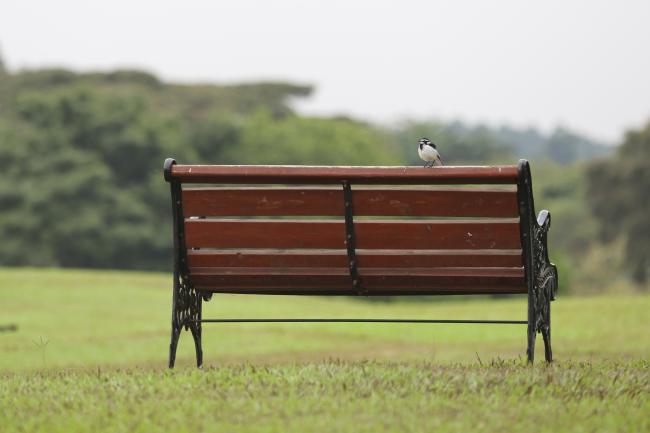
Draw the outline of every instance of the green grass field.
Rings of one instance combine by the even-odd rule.
[[[251,431],[306,432],[315,431],[527,431],[650,431],[650,295],[563,297],[553,304],[553,346],[556,363],[544,366],[540,337],[535,366],[525,364],[525,325],[230,324],[204,325],[205,370],[195,370],[191,334],[181,335],[177,367],[172,373],[165,368],[169,341],[171,300],[170,275],[124,272],[0,269],[0,325],[17,324],[18,331],[0,333],[0,432],[9,431]],[[221,295],[204,305],[204,317],[369,317],[503,319],[525,319],[526,301],[523,297],[432,302],[367,303],[345,298],[254,297]]]

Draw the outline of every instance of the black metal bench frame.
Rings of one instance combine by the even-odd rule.
[[[201,336],[202,332],[202,323],[236,323],[240,322],[257,323],[300,322],[369,323],[443,323],[498,324],[527,324],[527,361],[533,363],[536,334],[541,332],[545,348],[545,361],[552,362],[551,335],[550,304],[556,297],[558,286],[558,274],[556,266],[548,259],[547,235],[551,222],[550,211],[542,210],[536,217],[533,196],[530,166],[527,160],[520,160],[517,167],[517,196],[520,219],[520,232],[525,279],[528,289],[528,299],[527,320],[442,320],[313,318],[307,319],[202,319],[202,302],[210,300],[213,294],[200,292],[192,287],[189,275],[185,245],[184,222],[181,195],[181,182],[172,176],[172,166],[176,164],[175,159],[169,158],[164,161],[164,179],[170,183],[172,204],[173,226],[173,295],[171,341],[169,355],[169,368],[174,368],[177,345],[180,334],[183,329],[190,331],[194,339],[198,367],[202,367],[203,359]],[[346,181],[342,181],[345,203],[345,218],[350,275],[358,295],[365,295],[356,267],[354,229],[350,184]]]

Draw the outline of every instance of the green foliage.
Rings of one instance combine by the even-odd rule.
[[[435,121],[426,122],[405,122],[398,126],[394,133],[394,138],[402,151],[405,159],[411,164],[417,165],[422,164],[416,151],[418,140],[423,137],[427,137],[436,143],[445,163],[449,165],[470,163],[479,164],[502,162],[512,163],[515,158],[510,149],[492,137],[487,128],[479,127],[474,129],[466,128],[460,123],[445,124]]]
[[[547,209],[551,211],[552,220],[549,235],[549,242],[553,249],[557,248],[577,254],[584,253],[596,239],[597,229],[597,223],[590,213],[586,203],[586,195],[584,179],[585,164],[570,167],[562,166],[546,161],[536,161],[531,167],[536,211]]]
[[[626,241],[626,264],[631,271],[633,279],[640,284],[645,284],[648,280],[648,273],[650,269],[650,225],[647,220],[650,213],[650,202],[647,195],[650,190],[650,121],[642,129],[628,132],[623,143],[614,157],[593,163],[588,172],[589,201],[594,213],[600,222],[600,232],[606,242],[622,235]]]
[[[259,111],[245,121],[241,130],[240,141],[236,147],[231,145],[225,153],[225,163],[263,164],[358,165],[387,165],[400,163],[400,159],[386,143],[385,138],[375,130],[364,124],[344,119],[326,119],[298,117],[294,115],[275,120],[266,111]]]
[[[161,187],[151,190],[145,186],[166,154],[166,140],[171,139],[173,134],[167,134],[162,120],[148,114],[141,99],[114,96],[109,93],[97,92],[82,86],[45,93],[25,92],[17,97],[13,106],[15,116],[11,130],[6,122],[0,129],[6,131],[2,136],[10,145],[1,147],[0,156],[6,164],[6,176],[0,184],[0,200],[5,210],[0,217],[0,229],[9,243],[0,249],[0,263],[96,267],[160,267],[165,257],[166,242],[161,242],[152,222],[166,221],[160,215],[162,201],[151,196]]]
[[[290,98],[309,95],[311,87],[280,83],[268,83],[228,86],[199,85],[189,86],[163,84],[150,74],[134,71],[78,74],[67,70],[34,70],[0,77],[0,155],[5,171],[0,179],[0,233],[4,241],[0,247],[0,265],[46,265],[109,268],[162,269],[169,267],[170,225],[168,186],[162,181],[161,166],[165,156],[192,163],[379,164],[399,163],[400,159],[386,143],[384,136],[370,126],[349,120],[305,118],[294,115],[288,104]]]
[[[564,128],[558,128],[550,134],[543,134],[534,129],[515,129],[508,127],[493,128],[481,125],[470,126],[460,122],[445,123],[433,120],[416,122],[409,121],[399,124],[393,132],[394,138],[404,153],[404,158],[411,163],[420,163],[417,154],[413,152],[418,139],[425,136],[437,143],[445,161],[451,164],[471,163],[475,164],[496,163],[510,163],[521,158],[530,159],[547,159],[563,165],[609,154],[611,147],[579,135]]]

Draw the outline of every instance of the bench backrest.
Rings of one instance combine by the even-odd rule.
[[[524,274],[517,185],[519,179],[517,166],[461,167],[347,167],[178,165],[168,159],[164,174],[177,190],[174,206],[176,246],[182,272],[195,288],[211,292],[276,294],[385,295],[506,293],[527,293],[527,286]]]

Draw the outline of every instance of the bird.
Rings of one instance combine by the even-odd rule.
[[[419,141],[418,154],[420,158],[426,162],[424,167],[432,167],[436,165],[442,166],[443,162],[435,144],[427,138],[421,138]]]

